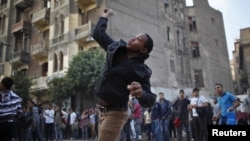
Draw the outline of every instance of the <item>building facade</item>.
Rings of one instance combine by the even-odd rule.
[[[60,77],[64,76],[67,69],[72,58],[80,50],[84,50],[98,45],[91,37],[91,33],[100,15],[106,7],[110,8],[115,11],[115,15],[110,19],[108,24],[107,33],[116,40],[123,39],[128,40],[138,33],[144,32],[150,34],[154,41],[154,48],[150,57],[146,62],[151,68],[153,73],[151,81],[152,85],[152,90],[156,93],[163,91],[170,100],[175,98],[178,94],[178,89],[184,89],[188,95],[191,95],[192,88],[197,87],[208,97],[214,93],[213,88],[214,83],[222,83],[227,90],[231,90],[232,86],[232,81],[226,43],[222,14],[218,11],[211,8],[206,0],[194,0],[194,6],[186,6],[185,0],[79,0],[15,0],[13,1],[1,0],[0,14],[1,19],[1,29],[0,41],[4,43],[1,48],[2,54],[1,66],[0,70],[2,76],[10,75],[10,72],[23,71],[34,78],[37,83],[32,86],[31,91],[34,95],[39,95],[45,93],[47,88],[46,82],[50,81],[54,77]]]
[[[233,52],[233,60],[235,76],[235,92],[238,94],[246,94],[247,89],[250,87],[250,64],[249,66],[250,60],[250,29],[249,27],[240,30],[240,38],[236,40],[235,44],[235,48]]]

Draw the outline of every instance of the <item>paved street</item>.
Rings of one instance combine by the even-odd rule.
[[[147,137],[145,133],[143,133],[142,138],[142,140],[140,141],[154,141],[152,140],[147,140]],[[96,140],[62,140],[65,141],[98,141]],[[170,141],[178,141],[175,139],[170,139]],[[185,140],[184,139],[184,141],[185,141]]]

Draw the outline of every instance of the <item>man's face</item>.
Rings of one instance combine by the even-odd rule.
[[[198,97],[199,95],[199,91],[194,91],[193,93],[194,97]]]
[[[180,92],[179,95],[180,98],[184,98],[184,93],[182,92]]]
[[[220,95],[222,94],[223,90],[223,88],[219,85],[215,85],[215,87],[214,87],[216,92]]]
[[[145,34],[141,33],[137,35],[128,41],[127,48],[129,51],[134,52],[147,53],[147,48],[145,48],[145,45],[147,41],[147,38]]]

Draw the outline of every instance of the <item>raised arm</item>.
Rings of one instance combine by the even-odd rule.
[[[113,14],[113,10],[109,9],[107,10],[105,10],[103,16],[99,18],[99,19],[93,33],[93,37],[104,50],[106,51],[109,44],[112,44],[110,43],[114,42],[112,38],[106,33],[107,24],[108,22],[108,18],[112,16]]]

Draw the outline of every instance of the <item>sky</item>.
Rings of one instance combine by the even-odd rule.
[[[224,24],[225,31],[227,43],[229,59],[231,60],[232,58],[232,52],[234,49],[234,43],[236,39],[239,39],[240,33],[240,29],[242,29],[250,27],[250,0],[208,0],[210,6],[213,8],[222,12]]]

